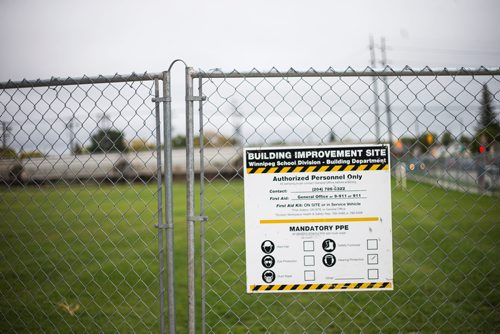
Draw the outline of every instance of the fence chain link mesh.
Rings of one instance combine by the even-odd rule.
[[[392,332],[489,331],[498,324],[498,264],[497,257],[499,232],[498,219],[499,171],[498,118],[487,125],[481,124],[482,111],[488,105],[498,110],[500,95],[499,70],[457,71],[434,71],[430,69],[396,71],[390,68],[378,72],[368,68],[360,73],[350,69],[344,72],[311,70],[300,73],[295,71],[199,72],[192,76],[198,80],[206,100],[202,106],[201,133],[204,143],[204,186],[202,190],[202,207],[208,217],[204,254],[205,278],[203,319],[207,333],[244,332],[290,333],[351,332]],[[246,295],[242,153],[242,147],[251,147],[372,143],[391,142],[393,175],[392,186],[394,268],[395,291],[389,292],[308,293]],[[406,184],[393,178],[402,168],[407,180]],[[478,145],[487,145],[485,154],[475,154]]]
[[[158,243],[155,227],[158,213],[157,168],[155,106],[151,101],[154,96],[154,75],[140,75],[56,79],[4,83],[0,92],[0,119],[3,125],[0,164],[0,278],[0,332],[49,332],[58,333],[79,332],[157,332],[159,324]]]
[[[500,69],[446,71],[385,69],[378,72],[368,68],[364,71],[307,71],[193,72],[206,101],[200,102],[199,137],[193,140],[201,156],[193,168],[202,175],[199,213],[202,241],[202,289],[197,292],[198,328],[209,333],[245,332],[292,333],[341,332],[438,332],[442,331],[487,332],[498,326],[498,246],[499,232],[498,118],[484,124],[489,106],[498,109],[500,94]],[[0,170],[0,332],[151,332],[164,331],[162,301],[163,249],[161,235],[154,227],[162,215],[161,182],[159,174],[160,120],[154,116],[162,102],[170,101],[169,93],[158,99],[156,80],[163,80],[163,75],[122,75],[0,83],[1,158]],[[304,293],[253,295],[245,294],[245,263],[242,146],[254,146],[354,144],[391,141],[393,176],[404,171],[408,183],[392,179],[394,270],[394,292]],[[184,268],[184,224],[176,224],[176,248],[177,296],[178,332],[185,332],[188,317]],[[187,173],[182,134],[174,138],[173,176]],[[177,198],[183,198],[183,183],[168,185]],[[175,216],[183,215],[182,201],[175,200]]]

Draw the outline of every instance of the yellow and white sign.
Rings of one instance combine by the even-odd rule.
[[[347,146],[245,148],[244,155],[245,218],[247,293],[258,293],[310,291],[354,291],[393,290],[391,193],[390,184],[390,149],[388,145],[354,145]]]

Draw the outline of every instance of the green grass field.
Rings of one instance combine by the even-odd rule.
[[[325,332],[493,332],[500,328],[500,305],[498,256],[500,231],[500,208],[498,199],[449,191],[411,182],[408,191],[392,190],[395,287],[394,292],[371,292],[247,295],[245,289],[243,187],[240,181],[230,182],[215,181],[206,185],[207,243],[207,332],[223,333],[232,332],[312,333]],[[158,332],[159,323],[158,249],[155,186],[136,184],[132,186],[122,185],[52,186],[0,189],[0,332],[92,332]],[[185,197],[184,184],[176,183],[173,188],[176,195],[175,212],[176,291],[178,332],[185,333],[187,327]],[[79,309],[72,316],[61,304],[79,304]]]

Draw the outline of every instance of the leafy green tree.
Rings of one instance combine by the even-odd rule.
[[[40,158],[45,156],[45,154],[39,151],[35,150],[33,151],[24,151],[19,153],[19,159]]]
[[[462,135],[459,140],[460,143],[467,147],[472,143],[473,139],[470,137],[466,135]]]
[[[75,155],[79,155],[88,153],[87,150],[78,143],[76,143],[73,148],[73,152]]]
[[[0,148],[0,159],[2,158],[6,159],[10,159],[18,157],[16,151],[10,148]]]
[[[212,133],[208,132],[210,133],[205,134],[203,138],[203,143],[205,147],[214,147],[233,146],[238,145],[238,140],[235,138],[228,138],[221,134],[216,133]],[[186,137],[183,135],[178,135],[172,139],[172,146],[175,148],[181,148],[186,147],[187,143]],[[200,147],[200,136],[195,136],[193,141],[195,147]]]
[[[431,132],[426,132],[421,135],[418,139],[417,145],[424,153],[428,151],[431,146],[435,143],[436,137],[437,139],[436,134],[435,134]]]
[[[148,151],[155,150],[156,146],[156,145],[147,141],[147,139],[139,138],[135,138],[128,144],[131,151],[137,152],[144,151]]]
[[[447,131],[445,131],[442,135],[440,141],[443,146],[447,147],[451,145],[453,143],[454,139],[451,133]]]
[[[101,129],[91,136],[91,143],[88,148],[88,152],[93,153],[116,152],[125,152],[127,148],[125,141],[125,137],[123,132],[117,130],[111,129]]]
[[[404,137],[400,138],[400,141],[406,146],[412,148],[417,144],[418,140],[417,138],[413,137],[406,136],[408,137]]]
[[[177,135],[176,137],[172,138],[172,146],[175,148],[179,148],[186,147],[186,137],[182,135]]]

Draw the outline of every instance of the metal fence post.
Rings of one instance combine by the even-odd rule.
[[[165,333],[164,301],[164,260],[163,237],[164,234],[162,226],[163,222],[163,207],[162,192],[161,161],[161,144],[160,140],[161,136],[160,123],[159,90],[159,80],[155,79],[154,83],[155,95],[155,117],[156,125],[155,132],[157,140],[156,146],[157,162],[157,186],[158,226],[157,224],[158,232],[158,249],[159,271],[159,284],[160,322],[160,333]]]
[[[188,257],[187,261],[188,267],[188,329],[189,333],[195,333],[195,256],[194,223],[194,164],[194,128],[193,95],[193,79],[191,75],[193,69],[187,66],[186,71],[186,139],[187,143],[186,158],[187,198],[187,229]]]
[[[172,130],[171,95],[171,82],[170,71],[163,72],[163,98],[164,120],[164,146],[165,184],[166,218],[166,244],[167,266],[167,287],[168,309],[168,332],[172,334],[176,332],[175,292],[174,245],[174,232],[173,209],[173,193],[172,189],[173,185],[172,168]]]
[[[205,301],[206,303],[206,279],[205,270],[206,272],[205,263],[205,221],[203,218],[200,222],[200,241],[201,263],[201,318],[202,334],[205,334],[206,308]],[[200,102],[199,107],[199,119],[200,125],[199,125],[200,159],[200,214],[201,218],[205,216],[205,181],[204,183],[205,177],[204,172],[205,168],[204,157],[204,131],[203,108],[203,102]],[[203,95],[202,85],[203,81],[200,77],[198,80],[198,93],[201,98]]]

